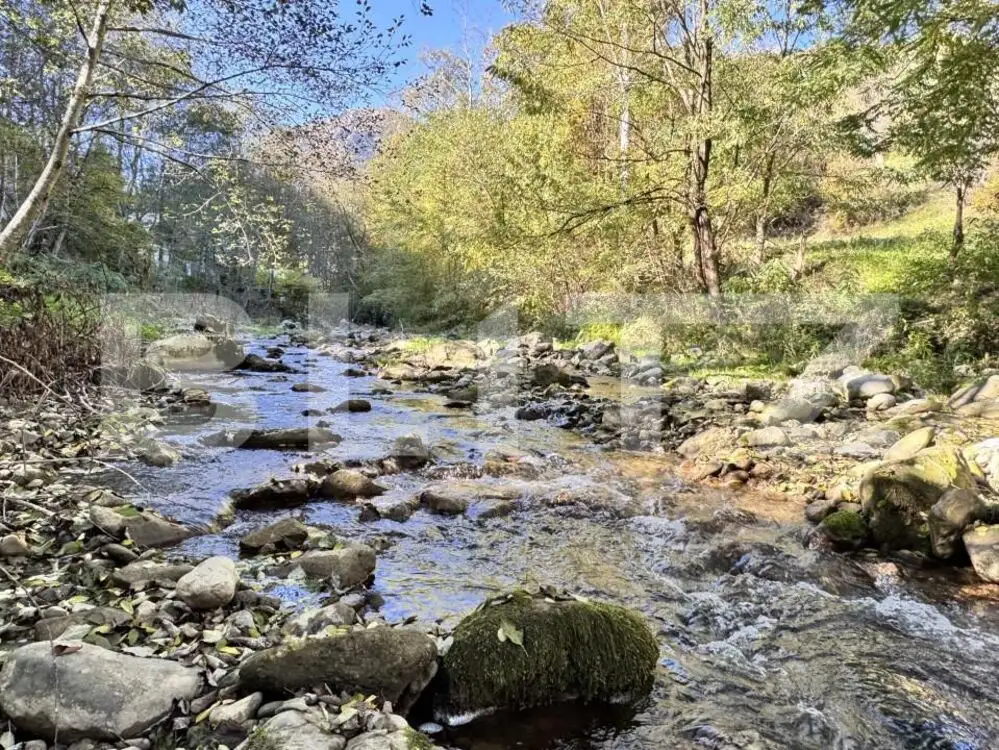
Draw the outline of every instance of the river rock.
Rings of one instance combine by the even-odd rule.
[[[58,638],[69,629],[79,625],[85,625],[96,627],[105,625],[116,628],[128,623],[132,619],[130,615],[121,609],[109,607],[96,607],[60,617],[50,617],[37,621],[34,628],[34,637],[36,641],[49,640]]]
[[[323,497],[339,499],[350,499],[358,497],[374,497],[384,494],[387,490],[357,470],[349,469],[341,469],[328,476],[323,482],[320,489],[320,493]]]
[[[973,527],[964,532],[963,540],[975,571],[983,580],[993,583],[999,583],[999,525],[985,525]]]
[[[821,409],[809,400],[788,398],[779,400],[766,406],[760,417],[761,423],[766,426],[779,425],[792,420],[804,424],[814,422],[820,414]]]
[[[480,482],[455,480],[436,483],[422,490],[419,496],[419,503],[434,512],[444,515],[460,515],[466,512],[471,505],[493,505],[518,499],[522,494],[521,488],[515,486],[495,485]],[[481,512],[475,515],[481,516]]]
[[[397,463],[402,469],[417,469],[427,464],[431,458],[430,450],[419,435],[406,435],[395,438],[389,457]]]
[[[599,701],[616,702],[637,698],[649,693],[659,655],[659,645],[641,615],[618,606],[570,600],[558,602],[517,592],[504,599],[492,600],[462,620],[453,634],[453,643],[443,659],[446,692],[438,698],[438,717],[445,719],[491,709],[521,709],[551,704],[571,695],[585,702]]]
[[[0,556],[7,557],[23,557],[30,555],[30,548],[22,535],[14,533],[4,535],[0,541]]]
[[[976,489],[976,480],[960,451],[951,446],[942,445],[924,449],[909,460],[883,463],[869,471],[862,479],[859,492],[862,505],[870,520],[871,531],[876,542],[891,549],[929,549],[929,536],[926,521],[928,512],[952,486],[972,490]]]
[[[936,432],[933,427],[925,427],[913,431],[903,437],[890,447],[884,456],[884,462],[904,461],[912,458],[922,450],[930,446],[934,440]]]
[[[985,379],[958,389],[947,402],[949,407],[956,410],[973,403],[995,401],[999,400],[999,375],[994,375]]]
[[[414,732],[409,728],[393,730],[381,729],[366,732],[351,739],[347,744],[347,750],[410,750],[417,748],[425,747],[429,750],[434,747],[425,738],[413,739]]]
[[[291,391],[298,393],[321,393],[326,391],[325,388],[316,384],[305,382],[307,383],[299,383],[295,384],[291,387]]]
[[[819,525],[819,531],[831,542],[833,547],[842,551],[847,551],[859,548],[866,540],[869,532],[867,524],[857,505],[854,510],[841,506],[838,510],[826,516]]]
[[[881,374],[866,372],[843,374],[839,382],[848,401],[866,400],[881,394],[893,394],[896,389],[895,381],[889,376]]]
[[[296,567],[301,569],[308,577],[329,579],[334,588],[341,590],[360,585],[367,581],[376,569],[376,554],[371,547],[362,543],[348,543],[331,550],[310,550],[286,565],[283,570],[287,574]]]
[[[320,727],[329,724],[324,716],[318,713],[310,714],[294,710],[285,710],[269,719],[256,730],[246,742],[239,746],[238,750],[344,750],[348,741],[341,735],[329,733]]]
[[[362,399],[348,399],[329,409],[330,413],[359,413],[370,412],[373,408],[369,401]]]
[[[678,452],[683,456],[689,459],[699,457],[710,457],[730,453],[736,445],[736,436],[734,431],[728,428],[718,427],[712,427],[684,441],[678,448]]]
[[[205,444],[215,447],[230,447],[248,449],[275,450],[307,450],[317,446],[324,446],[339,443],[342,437],[326,429],[317,427],[307,428],[292,428],[261,430],[246,429],[220,432],[202,439]]]
[[[240,684],[245,689],[280,695],[288,692],[327,684],[334,690],[359,691],[391,702],[397,710],[405,713],[433,677],[437,668],[437,649],[433,639],[415,630],[379,626],[371,628],[350,631],[330,637],[304,639],[255,653],[243,662],[239,671]]]
[[[198,695],[202,682],[199,671],[168,660],[129,656],[87,644],[79,644],[79,650],[56,655],[47,641],[21,647],[12,652],[0,673],[0,709],[21,731],[51,739],[57,734],[61,742],[89,739],[117,741],[121,738],[140,736],[171,713],[177,701],[192,700]]]
[[[295,373],[299,371],[288,365],[279,359],[280,355],[274,359],[266,359],[256,354],[250,353],[233,369],[251,372],[270,373]]]
[[[339,628],[353,625],[357,620],[356,612],[349,606],[341,601],[319,609],[308,609],[298,614],[286,622],[283,628],[283,632],[289,635],[299,637],[319,634],[331,627]]]
[[[176,595],[194,610],[210,610],[225,606],[234,598],[239,580],[233,561],[226,557],[216,556],[205,560],[177,581]]]
[[[280,551],[296,550],[301,548],[307,540],[309,535],[308,529],[302,522],[295,518],[287,517],[263,528],[255,530],[242,537],[239,544],[242,552],[252,554],[270,554]]]
[[[897,402],[896,397],[891,393],[887,393],[878,394],[868,399],[866,403],[866,409],[870,412],[876,412],[885,411],[895,406]]]
[[[175,564],[158,562],[153,560],[138,560],[114,571],[111,578],[118,583],[138,588],[147,584],[159,582],[174,583],[178,581],[193,570],[193,566],[186,564]]]
[[[117,538],[128,537],[141,547],[150,548],[172,546],[197,534],[195,530],[165,519],[148,511],[139,511],[127,506],[117,509],[93,505],[89,513],[92,523],[106,533]]]
[[[150,441],[142,447],[138,455],[139,460],[143,463],[149,466],[164,468],[172,466],[179,462],[181,458],[180,454],[177,450],[165,443],[160,441]]]
[[[255,488],[235,490],[231,493],[234,508],[246,510],[255,510],[292,507],[306,503],[309,499],[312,492],[312,484],[306,479],[301,478],[283,479],[272,479],[265,484]]]
[[[748,447],[766,448],[791,445],[791,441],[787,434],[779,427],[775,426],[771,426],[751,431],[741,436],[740,443]]]
[[[928,526],[932,552],[937,558],[946,559],[953,557],[957,550],[957,542],[967,527],[977,521],[984,520],[987,514],[987,506],[976,492],[961,488],[954,488],[947,491],[931,508],[928,515]]]
[[[263,693],[255,692],[240,700],[221,704],[210,710],[208,721],[214,727],[240,727],[250,722],[256,715],[257,711],[263,703]]]
[[[588,383],[584,377],[571,373],[555,364],[551,363],[539,364],[532,370],[530,382],[532,386],[543,388],[556,384],[564,387],[568,387],[576,384],[585,386]]]

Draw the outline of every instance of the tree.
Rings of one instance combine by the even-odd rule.
[[[930,177],[950,186],[955,191],[955,216],[951,255],[956,257],[964,243],[964,211],[968,190],[999,151],[999,17],[991,0],[856,0],[847,4],[848,20],[842,34],[849,43],[865,46],[884,68],[897,73],[885,96],[861,121],[867,125],[879,115],[886,115],[890,122],[880,148],[895,146],[915,157],[920,168]]]
[[[138,125],[202,103],[225,103],[234,111],[241,111],[247,123],[260,133],[292,121],[303,111],[311,117],[328,116],[390,69],[401,18],[382,30],[371,20],[368,2],[359,2],[355,16],[346,16],[335,3],[276,3],[271,0],[197,0],[78,0],[54,9],[42,0],[3,0],[0,11],[5,19],[30,29],[58,14],[71,13],[78,39],[69,48],[81,59],[72,88],[62,100],[62,114],[44,166],[31,189],[0,232],[0,259],[14,251],[45,210],[53,189],[62,174],[73,138],[105,137],[179,163],[202,156],[149,137],[150,129]]]

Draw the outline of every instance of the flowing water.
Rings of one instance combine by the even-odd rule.
[[[376,379],[343,377],[344,364],[303,349],[290,349],[284,361],[308,371],[306,375],[214,374],[190,378],[224,405],[208,424],[167,427],[167,437],[188,447],[186,460],[169,469],[135,469],[153,507],[190,523],[210,523],[230,491],[287,475],[304,454],[203,448],[197,439],[210,432],[235,427],[286,427],[307,423],[303,408],[325,409],[350,396],[371,400],[373,411],[325,417],[345,440],[327,454],[340,459],[381,458],[398,435],[419,433],[444,465],[480,464],[489,451],[519,451],[531,456],[541,476],[522,485],[521,509],[506,518],[446,518],[419,511],[407,522],[358,522],[358,506],[320,501],[293,511],[309,523],[332,525],[342,538],[372,541],[380,549],[375,589],[384,599],[383,614],[390,623],[408,618],[451,625],[488,595],[512,585],[542,583],[642,610],[657,631],[662,651],[654,693],[636,709],[567,707],[480,720],[436,741],[477,750],[564,748],[713,748],[972,749],[999,748],[999,595],[954,573],[807,551],[801,543],[800,509],[761,497],[724,495],[682,485],[672,473],[667,457],[605,452],[551,425],[516,421],[511,410],[480,414],[445,409],[441,397],[397,389],[389,395],[371,391],[385,385]],[[221,533],[190,540],[182,553],[236,555],[239,536],[281,514],[246,512]],[[410,495],[429,480],[406,473],[379,479],[395,493]],[[314,595],[284,582],[272,588],[294,605]],[[327,392],[293,393],[289,386],[307,379]],[[258,341],[254,351],[277,342]]]

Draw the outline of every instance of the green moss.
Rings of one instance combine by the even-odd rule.
[[[849,542],[861,542],[867,537],[868,531],[867,525],[862,515],[855,511],[841,510],[833,513],[822,521],[828,535],[836,541]]]
[[[268,735],[268,733],[262,728],[258,728],[249,737],[247,743],[246,750],[280,750],[280,747],[276,741]]]
[[[408,727],[405,731],[409,750],[431,750],[435,746],[428,736],[418,731]]]
[[[463,620],[454,633],[454,643],[443,661],[447,688],[442,707],[447,714],[460,714],[491,708],[522,709],[574,698],[586,701],[636,698],[650,690],[660,647],[640,615],[613,605],[572,601],[554,602],[519,593],[502,602],[493,600]],[[523,645],[498,638],[499,631],[511,625],[522,634]]]

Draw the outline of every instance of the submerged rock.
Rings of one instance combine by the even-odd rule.
[[[310,498],[312,487],[311,483],[305,479],[295,478],[282,480],[272,479],[267,483],[255,488],[235,490],[231,493],[233,505],[236,509],[253,510],[290,507],[306,503]]]
[[[0,709],[21,731],[51,739],[57,735],[62,742],[90,739],[117,741],[123,737],[138,737],[170,714],[177,701],[195,699],[203,683],[199,671],[167,660],[135,657],[117,653],[90,644],[79,644],[79,650],[57,655],[49,642],[40,642],[19,648],[10,655],[0,675]]]
[[[437,671],[437,648],[432,638],[414,630],[382,626],[349,631],[339,635],[291,642],[253,654],[240,666],[239,681],[243,689],[281,695],[287,692],[327,684],[334,690],[361,691],[391,702],[396,709],[404,712],[409,708]]]
[[[292,428],[261,430],[245,429],[216,433],[203,439],[204,444],[215,447],[229,447],[247,449],[278,450],[291,449],[307,450],[315,446],[337,444],[343,438],[327,429],[316,427],[307,428]]]
[[[504,602],[490,601],[463,620],[454,632],[454,642],[442,661],[446,688],[437,706],[443,718],[493,709],[524,709],[574,698],[586,701],[616,701],[641,697],[651,689],[660,646],[640,615],[618,606],[578,601],[553,601],[517,593]]]
[[[342,413],[346,412],[353,413],[371,412],[372,406],[369,401],[362,399],[348,399],[329,409],[329,413]]]
[[[283,355],[283,351],[273,359],[266,359],[256,354],[248,354],[234,369],[243,371],[267,373],[295,373],[299,371],[278,359]],[[268,353],[269,357],[271,353],[269,349]]]

